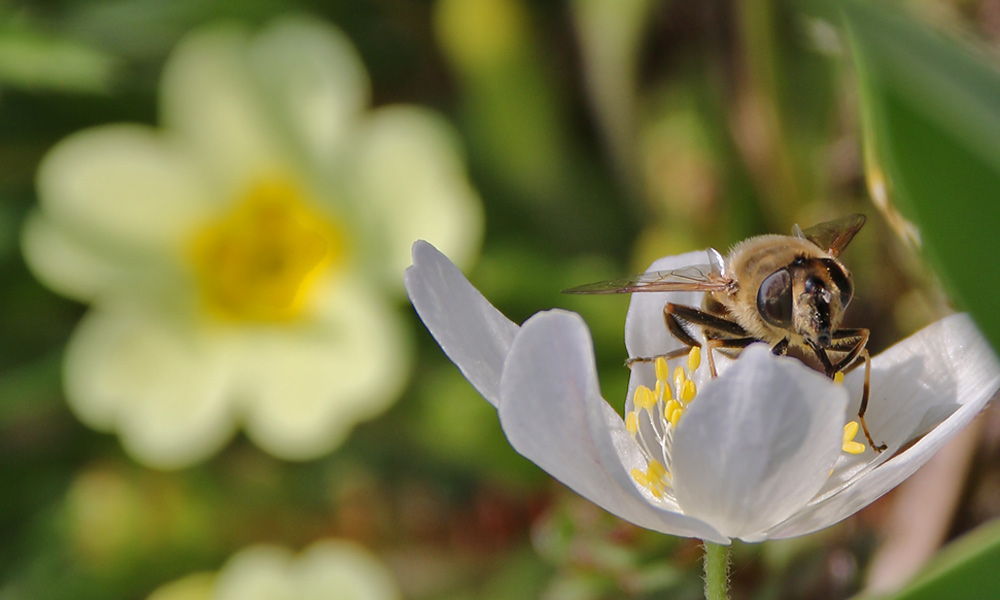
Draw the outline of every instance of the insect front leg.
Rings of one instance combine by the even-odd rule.
[[[865,366],[865,372],[862,396],[858,414],[859,421],[867,441],[874,451],[878,453],[888,448],[885,444],[876,445],[870,433],[864,418],[869,403],[870,389],[871,357],[866,346],[871,332],[867,329],[859,328],[857,329],[842,329],[834,332],[830,350],[836,352],[844,352],[845,356],[833,367],[835,373],[853,367],[852,363],[860,356]]]
[[[858,415],[861,426],[868,442],[877,454],[888,448],[885,443],[876,446],[869,431],[864,418],[868,405],[870,385],[871,359],[869,351],[865,347],[861,352],[865,365],[865,374],[863,388],[863,393]]]
[[[836,352],[842,352],[846,353],[844,357],[833,366],[835,373],[845,370],[866,348],[870,333],[868,329],[862,328],[855,329],[840,329],[833,332],[830,350]]]

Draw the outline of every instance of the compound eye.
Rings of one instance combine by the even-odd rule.
[[[791,276],[787,269],[782,269],[770,275],[762,282],[757,295],[757,308],[762,317],[770,324],[781,327],[790,327],[792,319],[792,301]]]

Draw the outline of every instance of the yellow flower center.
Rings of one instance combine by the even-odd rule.
[[[190,254],[203,297],[212,313],[231,320],[272,322],[290,320],[300,316],[306,306],[311,291],[321,274],[343,262],[346,251],[345,237],[341,229],[327,217],[314,210],[304,192],[292,182],[278,179],[257,181],[229,212],[200,229],[191,241]]]
[[[625,420],[626,428],[637,443],[647,464],[645,471],[634,467],[631,472],[632,477],[643,487],[647,489],[657,498],[663,498],[665,488],[670,486],[670,458],[673,433],[686,408],[697,395],[696,383],[689,378],[683,366],[677,366],[671,375],[669,365],[664,357],[657,357],[654,362],[656,381],[653,389],[638,385],[633,398],[633,409],[627,413]],[[687,360],[688,371],[693,374],[700,365],[700,348],[692,347]]]

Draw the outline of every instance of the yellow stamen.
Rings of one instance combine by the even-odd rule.
[[[692,346],[688,354],[687,363],[688,371],[694,373],[700,365],[701,357],[701,348],[697,346]]]
[[[696,385],[693,380],[685,380],[679,393],[681,400],[685,405],[691,402],[696,395],[697,391]]]
[[[675,369],[673,378],[674,382],[674,388],[679,391],[683,389],[683,384],[687,379],[686,374],[683,367],[679,366]]]
[[[647,410],[655,406],[656,398],[652,390],[645,386],[638,386],[634,396],[634,405],[636,410],[647,409]]]
[[[683,410],[683,407],[678,400],[672,399],[664,404],[663,412],[665,417],[668,421],[671,414],[676,410]]]
[[[635,480],[642,486],[648,488],[649,486],[649,480],[645,472],[637,468],[633,468],[630,473]]]
[[[847,453],[856,455],[861,454],[865,451],[866,446],[862,443],[854,441],[854,437],[857,435],[859,428],[859,423],[852,420],[844,426],[842,442],[842,450]]]
[[[664,379],[664,380],[657,379],[656,385],[657,391],[656,398],[661,399],[665,401],[669,400],[673,398],[673,394],[671,388],[668,384],[668,380]]]
[[[648,468],[647,472],[650,479],[658,480],[662,479],[667,472],[664,466],[658,461],[654,459],[654,460],[649,461]]]
[[[629,472],[633,478],[638,484],[647,489],[657,498],[662,498],[670,476],[663,464],[653,458],[647,462],[647,469],[645,472],[638,468],[634,468]]]
[[[666,360],[662,355],[656,358],[654,364],[656,377],[657,381],[669,381],[669,366]]]
[[[633,436],[637,434],[638,428],[638,417],[635,410],[629,412],[626,418],[625,424],[627,429]]]
[[[844,374],[841,370],[841,372],[838,372],[834,375],[833,380],[835,384],[842,384],[844,380]]]
[[[212,312],[224,318],[245,321],[285,321],[298,317],[307,306],[310,292],[323,273],[343,262],[346,254],[345,232],[328,216],[317,211],[302,190],[291,182],[280,180],[261,180],[246,191],[232,210],[202,227],[189,242],[188,252],[204,299]]]
[[[683,413],[683,409],[678,407],[671,411],[667,418],[673,427],[676,428]]]

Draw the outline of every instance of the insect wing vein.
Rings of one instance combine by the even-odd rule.
[[[719,273],[709,265],[696,265],[678,269],[661,271],[649,271],[626,278],[589,284],[565,290],[566,293],[589,294],[601,294],[680,291],[717,291],[727,289],[733,282]]]

